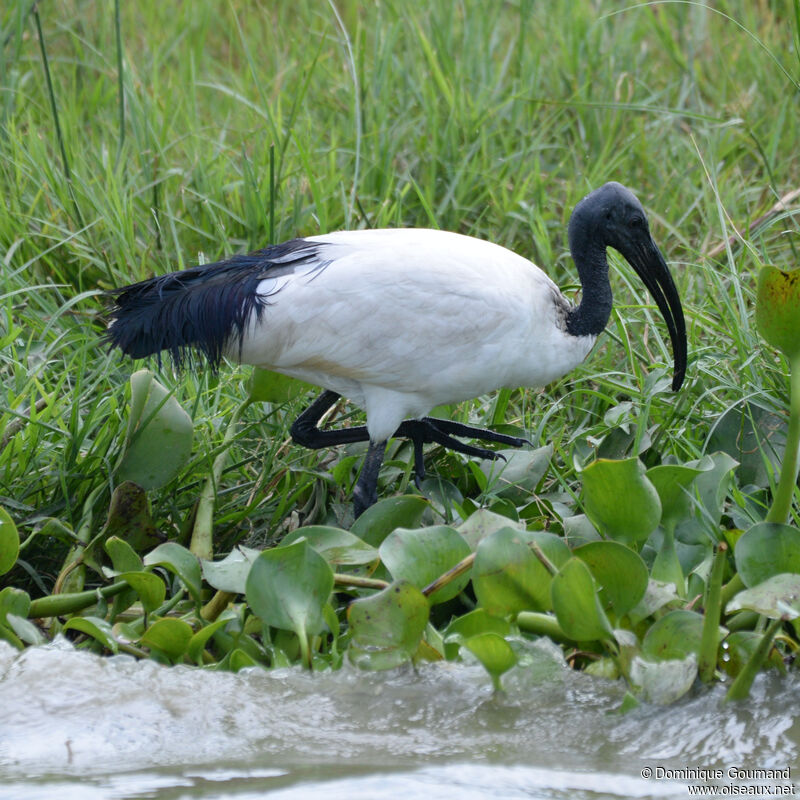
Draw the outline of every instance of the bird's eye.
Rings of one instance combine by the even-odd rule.
[[[645,224],[645,220],[643,216],[639,214],[635,214],[631,219],[630,223],[632,227],[637,228],[642,228]]]

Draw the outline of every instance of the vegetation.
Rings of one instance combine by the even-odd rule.
[[[85,648],[230,669],[302,662],[314,668],[336,667],[345,660],[381,669],[418,659],[479,658],[498,687],[503,672],[535,663],[540,635],[560,643],[571,664],[605,676],[624,676],[635,696],[666,703],[702,681],[732,674],[731,698],[744,696],[757,668],[791,664],[799,643],[800,549],[797,479],[800,389],[789,392],[789,365],[797,361],[797,235],[800,5],[748,0],[622,4],[571,0],[408,4],[347,2],[132,4],[65,2],[38,5],[18,0],[0,9],[0,377],[0,637],[20,648],[63,632]],[[620,258],[613,276],[616,305],[607,333],[582,368],[542,391],[505,391],[436,413],[525,435],[538,447],[511,457],[504,470],[431,447],[421,494],[413,487],[410,446],[394,441],[381,475],[381,502],[354,522],[348,504],[362,449],[309,452],[291,444],[287,426],[311,398],[308,387],[231,364],[218,374],[196,367],[177,375],[168,363],[140,367],[103,347],[105,289],[295,236],[363,226],[434,226],[491,239],[532,258],[565,287],[576,280],[564,236],[569,211],[584,193],[611,178],[632,186],[649,210],[654,236],[671,263],[687,313],[691,359],[685,387],[669,392],[670,353],[657,312]],[[341,403],[334,422],[348,425],[360,412]]]

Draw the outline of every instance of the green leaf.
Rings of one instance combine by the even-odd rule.
[[[281,544],[285,546],[303,538],[334,567],[342,565],[351,565],[355,566],[376,563],[379,558],[378,550],[351,532],[331,526],[314,525],[299,528],[284,537]]]
[[[445,525],[416,529],[396,529],[384,540],[379,549],[381,560],[395,580],[406,580],[421,590],[471,554],[470,546],[457,531]],[[428,597],[430,605],[444,602],[458,595],[470,583],[468,571],[436,591]]]
[[[644,637],[642,644],[642,655],[651,660],[661,661],[672,660],[682,660],[691,653],[699,655],[703,626],[703,616],[699,613],[683,609],[677,609],[669,612],[655,622],[648,630]]]
[[[125,541],[136,551],[149,549],[159,542],[158,533],[152,521],[146,493],[142,487],[130,481],[124,481],[115,488],[110,502],[108,516],[104,528],[103,535],[109,537],[117,537]]]
[[[560,626],[568,637],[576,641],[590,641],[608,639],[613,639],[613,630],[600,603],[594,581],[587,565],[577,557],[572,557],[553,578],[550,588],[553,608]]]
[[[136,551],[125,541],[117,537],[113,536],[104,542],[104,549],[111,559],[113,567],[114,575],[123,572],[134,572],[141,571],[143,567],[142,560]]]
[[[607,541],[596,541],[584,544],[574,549],[573,553],[587,564],[593,577],[600,587],[600,598],[604,606],[608,605],[619,618],[636,606],[644,597],[648,583],[648,570],[642,558],[633,550],[619,542]]]
[[[347,615],[352,635],[348,655],[352,663],[362,668],[379,670],[393,668],[410,660],[417,651],[428,621],[430,608],[427,600],[420,590],[407,582],[399,581],[369,597],[358,599],[349,605]]]
[[[790,361],[800,356],[800,270],[784,271],[772,266],[765,266],[759,271],[756,304],[756,322],[760,333],[768,343],[783,353]]]
[[[30,645],[40,645],[44,644],[46,640],[38,628],[30,620],[19,616],[9,611],[6,615],[5,623],[20,640]]]
[[[484,460],[480,462],[480,468],[490,481],[489,485],[493,493],[519,504],[524,503],[535,490],[548,468],[555,448],[551,444],[534,450],[526,449],[506,449],[498,451],[506,460]]]
[[[230,620],[233,612],[228,611],[223,613],[219,618],[212,623],[206,625],[193,634],[187,646],[186,651],[189,658],[194,662],[198,664],[202,664],[202,655],[207,643],[216,632],[226,626]]]
[[[597,528],[611,538],[626,544],[640,543],[646,540],[659,523],[662,513],[661,503],[656,489],[646,476],[644,464],[636,457],[619,461],[597,460],[585,468],[582,473],[584,504],[585,511]]]
[[[398,527],[409,528],[416,528],[425,510],[429,507],[428,501],[421,497],[413,495],[404,495],[382,499],[368,508],[355,521],[349,530],[364,541],[377,548],[390,532]]]
[[[266,369],[255,367],[248,380],[247,389],[250,400],[256,402],[269,402],[275,404],[283,404],[316,389],[311,385],[301,380]]]
[[[782,573],[793,573],[800,574],[800,530],[788,525],[778,523],[762,522],[752,526],[736,542],[734,553],[737,570],[746,587],[751,587],[761,583],[771,576]]]
[[[687,490],[702,470],[681,465],[658,465],[647,470],[646,475],[658,493],[662,508],[661,525],[674,528],[677,522],[688,516],[692,505],[692,496]]]
[[[475,550],[481,541],[496,531],[504,528],[513,527],[524,531],[525,527],[523,522],[516,523],[508,518],[484,508],[480,508],[473,513],[460,525],[456,529],[470,546],[471,550]]]
[[[163,604],[166,594],[166,587],[163,580],[159,576],[149,572],[139,571],[122,572],[116,576],[120,580],[125,580],[140,598],[144,610],[148,613],[153,612]]]
[[[19,547],[20,543],[17,528],[7,511],[2,507],[0,507],[0,575],[7,573],[15,565],[19,552]]]
[[[516,654],[507,641],[499,634],[492,632],[484,632],[471,637],[465,640],[464,646],[475,655],[491,677],[495,690],[501,690],[500,676],[514,666],[517,660]]]
[[[445,639],[453,637],[463,640],[482,633],[495,633],[501,636],[507,636],[511,630],[511,625],[507,619],[491,615],[483,608],[477,608],[451,621],[444,632]]]
[[[76,630],[93,638],[97,641],[106,649],[115,654],[118,652],[119,647],[113,635],[111,625],[104,619],[92,616],[84,617],[72,617],[63,625],[63,631]]]
[[[252,610],[267,625],[296,633],[300,642],[306,664],[310,666],[310,655],[307,651],[309,635],[317,634],[326,629],[323,611],[333,589],[334,580],[332,568],[304,539],[293,544],[264,551],[254,561],[246,582],[246,599]]]
[[[148,370],[141,370],[131,375],[131,405],[125,452],[118,470],[119,481],[131,481],[144,489],[157,488],[164,485],[174,478],[187,461],[191,453],[193,430],[192,420],[175,399],[154,377]]]
[[[195,601],[199,602],[201,598],[201,570],[198,558],[186,548],[174,542],[166,542],[153,550],[145,556],[144,561],[145,566],[162,566],[177,575]]]
[[[787,430],[787,417],[762,407],[751,401],[747,401],[731,408],[720,417],[708,439],[708,449],[720,451],[739,462],[737,474],[740,485],[751,484],[762,487],[769,486],[770,472],[779,470],[785,449]]]
[[[692,653],[682,659],[663,661],[650,661],[637,656],[632,661],[630,672],[631,681],[640,688],[642,699],[648,702],[663,705],[671,704],[687,693],[691,688],[697,676],[697,656]]]
[[[481,541],[477,548],[472,570],[473,587],[479,604],[489,613],[498,616],[514,615],[523,610],[546,610],[551,607],[549,589],[552,576],[531,551],[520,531],[507,527],[496,531]]]
[[[140,640],[141,644],[151,649],[156,650],[165,655],[174,663],[181,659],[186,652],[193,633],[191,626],[185,620],[170,618],[162,618],[153,623],[145,632]]]
[[[23,590],[8,586],[0,590],[0,624],[5,623],[6,615],[10,613],[23,618],[27,618],[31,605],[31,600],[29,595]]]
[[[800,616],[800,574],[781,573],[770,577],[754,586],[738,593],[728,604],[726,608],[727,614],[742,609],[749,609],[772,619],[778,619],[785,616],[794,619]]]
[[[223,560],[217,561],[200,560],[203,576],[207,583],[215,589],[236,594],[244,594],[248,575],[252,566],[256,559],[260,555],[260,551],[240,546],[233,549]]]

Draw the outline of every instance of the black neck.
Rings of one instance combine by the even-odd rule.
[[[605,245],[589,241],[589,236],[581,236],[581,231],[570,231],[570,241],[571,250],[579,275],[582,287],[581,303],[567,314],[566,328],[568,333],[574,336],[597,336],[603,331],[609,319],[612,306],[612,294],[608,276],[608,265]]]

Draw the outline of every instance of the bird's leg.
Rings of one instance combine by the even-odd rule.
[[[377,502],[377,486],[379,471],[383,461],[387,441],[377,442],[370,441],[369,446],[356,487],[353,492],[354,514],[357,519],[367,508]]]
[[[366,426],[360,426],[329,430],[320,430],[317,426],[322,417],[340,398],[339,394],[330,390],[326,390],[306,409],[299,416],[292,425],[290,431],[293,441],[310,449],[315,449],[370,440]]]
[[[394,435],[408,438],[413,442],[415,462],[415,483],[418,489],[425,476],[422,447],[426,443],[437,443],[447,448],[466,455],[492,460],[505,459],[503,455],[494,451],[462,443],[452,436],[468,436],[476,439],[506,444],[515,447],[533,444],[529,440],[466,425],[462,423],[427,417],[417,420],[405,420]]]

